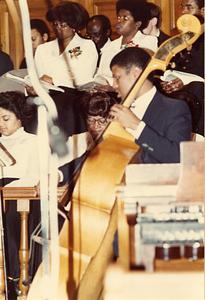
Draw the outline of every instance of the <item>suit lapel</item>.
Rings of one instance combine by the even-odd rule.
[[[145,113],[142,120],[147,124],[152,125],[158,119],[160,119],[161,108],[160,101],[160,96],[159,92],[156,92]]]

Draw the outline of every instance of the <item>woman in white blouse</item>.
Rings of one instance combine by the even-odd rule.
[[[0,93],[0,142],[7,150],[14,159],[14,163],[9,166],[2,167],[0,181],[1,186],[13,186],[17,187],[36,186],[40,178],[38,146],[37,135],[26,132],[24,129],[29,127],[33,132],[31,122],[36,122],[33,107],[27,104],[24,94],[19,92],[10,91],[8,92]],[[7,207],[5,215],[5,233],[7,249],[7,272],[9,279],[8,283],[9,289],[18,294],[19,264],[18,254],[19,250],[20,226],[20,218],[16,206],[16,201],[7,201]],[[66,144],[68,148],[68,154],[59,159],[60,180],[64,182],[68,180],[73,166],[69,167],[69,163],[74,163],[76,159],[82,156],[90,143],[89,136],[86,130],[79,132],[75,132],[67,127],[71,124],[65,120],[66,115],[70,119],[75,117],[73,110],[69,111],[69,104],[60,110],[61,116],[59,121],[63,122],[63,130],[68,132]],[[40,220],[40,214],[39,201],[30,201],[29,228],[30,235]],[[35,264],[33,271],[31,268],[31,276],[37,267]],[[38,265],[39,261],[34,262]],[[1,152],[0,155],[1,160]]]
[[[7,92],[3,93],[0,93],[0,142],[9,152],[16,162],[10,166],[3,167],[1,173],[1,178],[4,182],[3,181],[3,185],[16,186],[34,186],[38,183],[39,179],[39,169],[37,145],[37,136],[33,134],[26,132],[23,127],[26,120],[26,116],[28,116],[28,109],[24,95],[18,92]]]
[[[14,159],[13,165],[7,166],[1,168],[1,186],[35,186],[39,180],[39,164],[37,146],[37,136],[33,134],[26,132],[23,127],[32,112],[26,102],[25,96],[19,92],[8,92],[0,93],[0,143],[4,146]],[[11,296],[15,291],[18,295],[19,262],[18,257],[20,233],[20,217],[18,211],[17,213],[16,201],[8,201],[7,204],[4,219],[5,229],[4,227],[6,246],[6,256],[9,294]],[[32,232],[36,225],[38,224],[40,216],[39,201],[30,201],[36,203],[30,203],[29,226],[29,232]]]
[[[85,27],[88,20],[89,16],[84,7],[77,3],[69,1],[59,4],[49,10],[48,11],[46,17],[48,21],[52,23],[55,32],[57,37],[56,39],[45,44],[40,45],[36,50],[35,61],[39,77],[48,82],[59,86],[76,87],[87,83],[91,81],[96,70],[98,55],[95,45],[93,41],[80,37],[77,32]]]

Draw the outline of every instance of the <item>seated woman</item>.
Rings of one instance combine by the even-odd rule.
[[[29,119],[32,112],[26,103],[24,95],[18,92],[6,92],[4,93],[0,93],[0,142],[8,151],[14,159],[14,164],[9,166],[2,167],[1,178],[1,186],[13,186],[17,187],[22,186],[36,186],[39,180],[39,169],[37,145],[37,137],[33,134],[29,133],[24,130],[24,125]],[[6,253],[7,275],[9,279],[8,289],[11,297],[14,292],[14,288],[18,294],[17,284],[19,276],[19,264],[18,255],[20,240],[20,217],[17,211],[16,205],[16,201],[8,201],[7,204],[5,214],[5,231]],[[30,204],[29,232],[32,232],[39,221],[39,202],[36,201]]]
[[[94,140],[96,140],[101,134],[106,127],[109,121],[109,113],[110,109],[114,104],[119,103],[120,99],[120,98],[117,97],[117,93],[113,92],[96,91],[92,93],[88,93],[84,94],[80,100],[81,110],[83,114],[87,124],[87,128],[91,135]]]
[[[49,35],[50,37],[49,29],[47,25],[44,20],[40,19],[31,19],[30,23],[31,29],[31,35],[32,43],[33,55],[34,55],[36,50],[39,45],[49,41]],[[24,58],[20,65],[20,69],[25,68],[27,68],[27,66],[25,58]]]
[[[44,44],[38,46],[35,55],[35,61],[38,75],[42,79],[50,83],[60,86],[74,87],[85,84],[91,81],[96,70],[98,55],[94,42],[90,40],[81,38],[77,32],[85,27],[89,16],[84,7],[77,3],[71,1],[67,1],[59,4],[48,10],[46,17],[49,22],[51,22],[57,37],[56,39]]]
[[[0,93],[0,142],[8,151],[14,159],[15,163],[10,166],[2,167],[1,185],[20,187],[30,186],[34,186],[38,184],[40,176],[39,165],[39,158],[37,146],[37,136],[24,130],[24,127],[31,132],[35,132],[36,126],[36,108],[28,104],[25,96],[20,92],[10,92]],[[68,148],[68,154],[59,159],[59,170],[62,172],[60,178],[64,183],[71,177],[71,164],[85,152],[87,148],[87,134],[86,130],[81,130],[74,127],[70,128],[71,117],[74,118],[74,111],[69,109],[69,105],[65,106],[61,105],[66,99],[61,99],[60,103],[56,100],[59,103],[58,110],[60,117],[59,121],[61,129],[67,134],[66,139],[66,144]],[[16,201],[8,201],[8,206],[5,215],[5,232],[7,249],[7,273],[10,280],[9,287],[12,286],[11,290],[15,289],[18,292],[19,264],[18,254],[20,241],[20,217],[16,208]],[[29,236],[39,223],[40,219],[39,201],[30,201]],[[40,257],[33,268],[36,269],[39,263]],[[66,121],[66,115],[70,119]],[[33,275],[33,269],[30,274]]]
[[[15,160],[15,164],[7,167],[3,167],[2,172],[2,185],[17,186],[34,186],[38,183],[39,179],[39,170],[37,144],[37,139],[36,135],[29,133],[24,130],[24,126],[30,116],[32,112],[26,103],[24,95],[18,92],[6,92],[4,93],[0,93],[0,142],[9,152],[13,156]]]

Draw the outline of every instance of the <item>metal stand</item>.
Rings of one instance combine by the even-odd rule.
[[[3,200],[2,191],[1,189],[0,196],[0,284],[0,296],[3,295],[5,296],[5,300],[8,300],[8,292],[7,279],[6,260],[5,244],[4,227],[4,219],[3,214],[4,216],[3,207]],[[4,175],[3,174],[2,168],[4,165],[0,162],[1,175]],[[0,176],[2,177],[4,176]]]

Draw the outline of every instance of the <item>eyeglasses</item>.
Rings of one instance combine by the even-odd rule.
[[[87,32],[86,37],[86,38],[91,39],[99,40],[102,36],[102,33],[92,33],[88,34]]]
[[[53,24],[54,26],[61,29],[65,29],[69,28],[69,25],[65,22],[54,21]]]
[[[126,22],[130,20],[132,20],[133,17],[131,15],[127,15],[119,16],[118,14],[117,19],[118,24],[120,22]]]
[[[107,119],[102,117],[88,116],[87,119],[88,124],[91,124],[104,125],[107,123]]]
[[[126,16],[118,16],[117,19],[118,22],[128,21],[130,19]]]
[[[196,3],[184,4],[182,2],[181,7],[181,9],[184,10],[191,12],[192,11],[198,10],[198,7]]]

